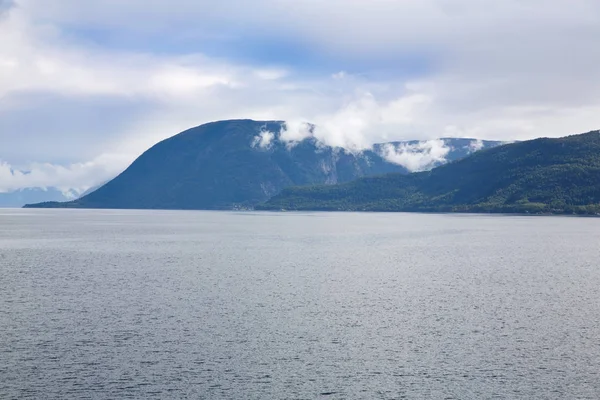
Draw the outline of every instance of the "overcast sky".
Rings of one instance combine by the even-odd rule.
[[[312,122],[324,127],[321,138],[331,144],[358,148],[386,140],[457,136],[509,140],[580,133],[600,128],[600,0],[585,0],[115,0],[0,0],[0,190],[46,185],[81,189],[113,177],[149,146],[184,129],[210,121],[231,118],[275,119]]]

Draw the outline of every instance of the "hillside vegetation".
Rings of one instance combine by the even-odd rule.
[[[339,185],[288,188],[258,208],[268,210],[309,210],[459,212],[544,213],[595,214],[600,212],[600,131],[556,139],[544,138],[511,144],[477,152],[464,159],[424,172],[407,175],[392,174],[376,177],[370,177]]]

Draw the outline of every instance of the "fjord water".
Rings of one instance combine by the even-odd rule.
[[[600,398],[600,220],[593,218],[337,213],[263,213],[54,210],[0,210],[0,398],[100,399],[111,398],[302,399],[323,398],[364,399],[595,399]]]

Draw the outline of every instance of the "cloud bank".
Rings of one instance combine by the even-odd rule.
[[[109,156],[101,156],[89,162],[72,164],[65,166],[47,163],[42,164],[36,163],[29,165],[27,169],[23,170],[16,169],[6,162],[0,161],[0,193],[9,192],[24,188],[47,188],[54,187],[66,193],[73,192],[80,194],[92,187],[113,178],[122,171],[125,160]]]

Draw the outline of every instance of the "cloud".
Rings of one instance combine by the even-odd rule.
[[[372,144],[368,142],[368,130],[376,127],[381,124],[382,120],[380,108],[372,94],[366,93],[356,99],[348,103],[332,115],[318,115],[315,122],[316,126],[314,135],[321,141],[329,145],[333,146],[346,148],[350,150],[361,150],[367,148]]]
[[[49,92],[16,92],[0,97],[0,158],[18,167],[23,164],[39,162],[65,165],[89,161],[103,153],[120,152],[123,132],[132,128],[131,123],[133,119],[144,118],[161,109],[160,105],[151,101],[117,96],[74,96],[60,95]],[[133,155],[139,154],[137,149],[132,149]],[[147,132],[139,132],[145,136]]]
[[[424,141],[412,144],[400,144],[398,145],[390,143],[386,144],[381,147],[381,155],[388,161],[402,166],[413,172],[428,170],[436,166],[446,162],[446,157],[451,150],[451,148],[445,144],[443,140],[438,139],[434,140]]]
[[[252,143],[252,147],[254,148],[258,147],[262,149],[268,149],[270,148],[273,141],[275,140],[276,134],[273,132],[266,130],[262,129],[259,133],[254,139]]]
[[[38,187],[54,187],[66,192],[73,190],[79,194],[92,187],[113,178],[125,168],[129,161],[128,156],[112,155],[102,155],[89,162],[73,164],[66,166],[44,163],[33,163],[23,170],[16,169],[5,161],[0,161],[0,192],[9,192],[23,188]]]
[[[68,39],[62,36],[60,32],[46,26],[34,25],[18,8],[12,10],[9,15],[0,25],[0,34],[3,38],[3,44],[0,48],[0,94],[19,92],[51,92],[56,94],[74,96],[103,96],[142,97],[165,101],[174,98],[183,98],[197,92],[220,86],[236,86],[239,75],[251,75],[253,71],[242,66],[238,67],[204,57],[200,54],[189,54],[177,56],[163,57],[152,54],[139,52],[123,53],[100,48],[90,48],[69,44]]]
[[[179,38],[184,34],[193,42],[206,37],[223,37],[224,41],[259,36],[266,42],[290,38],[295,38],[319,50],[337,54],[347,54],[356,56],[389,57],[395,53],[426,49],[427,53],[446,55],[463,51],[481,52],[484,57],[502,58],[502,54],[494,56],[495,49],[509,50],[518,44],[520,48],[553,47],[556,43],[546,42],[549,37],[555,39],[566,33],[579,39],[597,30],[600,6],[596,0],[573,0],[566,8],[563,0],[507,0],[500,2],[483,2],[479,0],[330,0],[326,2],[311,0],[296,2],[277,0],[259,0],[252,2],[236,0],[224,0],[217,3],[204,1],[177,0],[167,3],[161,0],[111,0],[82,2],[78,0],[17,0],[21,7],[35,19],[55,21],[59,24],[114,30],[130,36],[134,32],[145,35],[160,34],[169,31]],[[586,42],[593,42],[594,36],[590,35]]]
[[[498,2],[475,0],[342,0],[293,2],[278,0],[239,1],[145,0],[52,0],[0,0],[0,158],[18,170],[46,164],[72,171],[112,154],[130,161],[152,144],[187,128],[217,119],[240,118],[286,120],[286,128],[280,132],[281,139],[291,144],[311,135],[321,142],[358,151],[374,143],[405,139],[430,139],[446,136],[509,140],[583,132],[600,128],[600,50],[595,39],[600,36],[600,3],[595,0],[573,0],[566,8],[564,0],[509,0]],[[100,166],[83,175],[67,172],[39,174],[49,181],[79,187],[87,178],[91,184],[107,174]],[[416,161],[394,148],[390,156],[418,169],[429,161]],[[40,182],[3,175],[1,182]],[[432,148],[428,157],[435,158],[438,150]]]
[[[428,94],[416,92],[412,86],[404,88],[405,95],[386,102],[379,102],[373,93],[367,91],[354,93],[340,108],[330,113],[315,114],[311,120],[312,126],[302,122],[292,121],[286,123],[287,128],[281,133],[282,140],[301,140],[306,137],[313,136],[321,143],[335,147],[341,147],[351,151],[359,151],[370,148],[374,143],[384,141],[394,137],[409,135],[420,112],[429,106],[432,99]],[[415,135],[420,136],[423,132],[415,132]]]
[[[470,153],[475,152],[481,150],[484,146],[484,144],[482,140],[478,139],[471,141],[471,142],[468,147]]]
[[[307,122],[296,120],[285,121],[282,127],[279,134],[279,140],[286,142],[291,146],[293,146],[299,142],[303,140],[314,136],[314,125]]]

